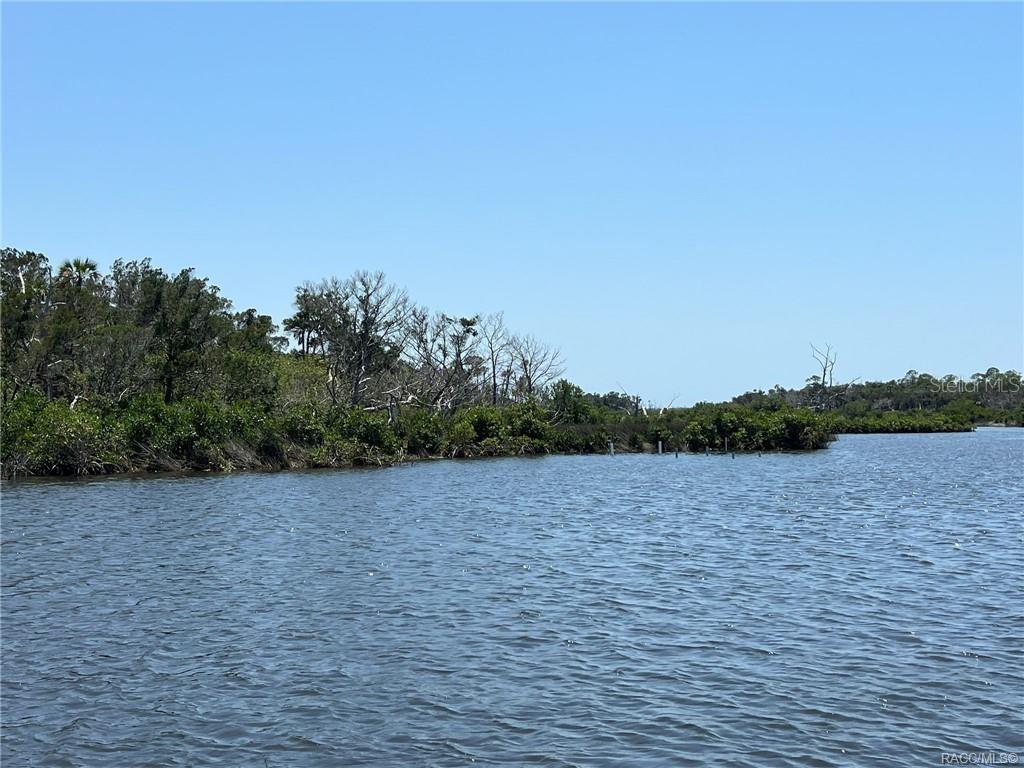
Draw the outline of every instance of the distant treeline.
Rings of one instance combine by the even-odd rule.
[[[66,261],[55,268],[40,254],[4,248],[0,254],[0,417],[0,457],[5,475],[81,474],[186,468],[215,470],[381,464],[412,458],[607,451],[610,443],[620,450],[715,450],[805,450],[826,447],[837,429],[856,431],[848,419],[879,418],[879,426],[889,432],[891,413],[869,407],[860,416],[783,390],[745,395],[741,402],[673,409],[644,409],[639,398],[624,393],[588,394],[562,377],[563,365],[557,349],[535,338],[511,333],[500,314],[462,316],[426,310],[378,273],[359,272],[347,279],[304,284],[295,290],[293,314],[279,327],[255,309],[236,311],[215,286],[189,269],[170,275],[145,261],[116,261],[105,275],[89,260]],[[970,422],[917,411],[914,425],[948,429],[970,428]]]
[[[955,431],[968,430],[979,424],[1000,424],[1019,427],[1024,423],[1024,389],[1019,372],[990,368],[964,379],[954,375],[939,377],[911,370],[900,379],[888,381],[839,384],[822,383],[822,377],[813,375],[802,389],[774,388],[767,392],[756,390],[734,398],[734,403],[760,410],[807,407],[830,415],[838,433]]]

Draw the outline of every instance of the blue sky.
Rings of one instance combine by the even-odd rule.
[[[297,283],[362,268],[383,270],[422,304],[457,314],[504,310],[510,327],[561,347],[572,379],[590,391],[625,388],[658,402],[724,399],[750,388],[800,384],[813,370],[809,341],[838,348],[838,378],[893,378],[911,368],[943,374],[1022,366],[1024,226],[1021,5],[621,4],[5,4],[2,8],[3,244],[45,252],[53,260],[147,258],[170,270],[193,265],[236,302],[284,318]]]

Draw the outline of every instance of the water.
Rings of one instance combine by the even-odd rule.
[[[511,765],[662,766],[689,762],[728,765],[808,765],[939,764],[941,751],[1022,751],[1024,588],[1021,574],[1024,431],[1003,429],[951,435],[851,436],[816,454],[719,457],[596,456],[425,463],[395,469],[33,483],[8,486],[2,494],[2,759],[4,766],[327,766]]]

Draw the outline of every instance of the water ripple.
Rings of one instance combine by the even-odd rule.
[[[23,483],[2,491],[3,761],[7,765],[454,766],[458,765],[659,766],[689,762],[744,766],[938,764],[941,751],[1024,751],[1021,711],[1024,584],[1021,576],[1024,431],[984,430],[968,435],[846,436],[826,452],[723,457],[685,456],[556,457],[425,464],[383,470]]]

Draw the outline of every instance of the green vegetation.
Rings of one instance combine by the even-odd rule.
[[[536,338],[509,333],[500,314],[460,316],[428,312],[376,272],[300,286],[295,295],[295,313],[282,324],[294,345],[292,349],[269,317],[251,308],[237,313],[214,285],[186,270],[169,275],[145,261],[115,262],[104,276],[90,260],[67,261],[54,271],[41,254],[4,248],[0,262],[2,460],[4,475],[88,474],[144,470],[321,467],[387,463],[415,457],[459,457],[606,451],[610,441],[619,450],[653,450],[660,439],[666,450],[800,450],[824,447],[832,437],[829,417],[801,408],[757,409],[735,404],[707,405],[648,414],[635,398],[619,393],[590,396],[563,378],[559,353]]]
[[[991,368],[964,380],[951,374],[940,378],[911,370],[899,380],[843,384],[822,383],[822,376],[812,376],[804,388],[788,390],[778,386],[767,392],[753,391],[735,398],[733,402],[759,410],[779,408],[806,407],[830,415],[835,433],[895,433],[969,431],[978,425],[995,424],[1014,426],[1024,425],[1024,390],[1019,372]]]
[[[991,369],[965,380],[910,372],[899,381],[833,384],[834,353],[813,350],[822,370],[801,389],[747,392],[730,403],[671,409],[642,408],[640,398],[623,393],[589,394],[561,377],[563,366],[557,350],[532,337],[512,334],[499,314],[458,316],[427,311],[377,272],[307,284],[295,290],[295,313],[282,323],[289,341],[268,317],[251,308],[237,313],[214,285],[186,270],[169,275],[145,261],[115,262],[105,276],[87,259],[63,263],[55,272],[43,255],[4,248],[0,265],[2,463],[4,474],[78,474],[175,469],[218,470],[382,464],[418,457],[460,457],[562,453],[653,450],[720,451],[808,450],[825,447],[836,433],[954,431],[985,423],[1024,424],[1024,403],[1019,374]]]
[[[413,457],[439,456],[456,457],[605,452],[610,440],[618,451],[651,451],[661,439],[665,450],[800,450],[824,447],[832,438],[828,419],[802,408],[765,412],[734,405],[703,405],[655,417],[592,409],[583,421],[561,422],[549,403],[527,402],[499,406],[477,405],[445,413],[416,408],[404,409],[396,422],[389,422],[387,414],[343,406],[301,404],[265,411],[247,402],[228,402],[190,397],[168,404],[156,393],[141,395],[118,405],[101,408],[86,402],[72,408],[66,400],[49,400],[37,392],[23,392],[3,405],[3,456],[6,474],[63,475],[150,470],[321,467],[390,463]]]

